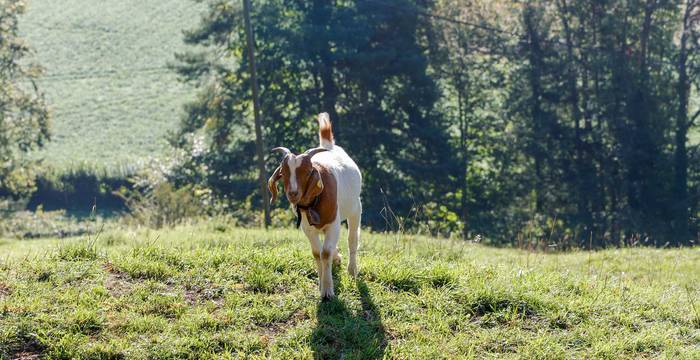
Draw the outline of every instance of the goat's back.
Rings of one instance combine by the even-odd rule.
[[[339,145],[333,145],[331,150],[319,153],[314,156],[312,161],[321,165],[329,169],[336,179],[337,185],[337,196],[338,208],[341,221],[347,219],[348,215],[362,210],[360,200],[362,178],[361,173],[357,165]]]

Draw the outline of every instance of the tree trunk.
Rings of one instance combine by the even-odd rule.
[[[250,17],[250,0],[244,0],[244,17],[246,33],[247,46],[250,76],[253,99],[253,105],[255,124],[257,163],[259,172],[258,178],[263,206],[264,216],[264,227],[266,228],[271,224],[269,198],[267,188],[264,154],[263,150],[264,146],[262,132],[262,123],[260,107],[258,96],[258,85],[256,73],[256,68],[254,52],[254,40]]]
[[[644,12],[644,19],[640,36],[639,66],[638,73],[639,80],[635,89],[632,89],[632,98],[627,103],[628,113],[636,125],[635,133],[636,142],[633,142],[632,152],[634,156],[632,166],[634,170],[629,172],[637,178],[631,180],[637,184],[639,206],[638,210],[643,224],[639,230],[650,233],[654,236],[670,235],[667,230],[667,224],[656,216],[658,210],[662,205],[661,198],[669,194],[660,193],[662,187],[657,182],[659,174],[654,172],[657,168],[657,154],[659,150],[655,139],[654,128],[652,123],[653,119],[651,114],[653,97],[650,86],[650,73],[648,65],[649,44],[652,28],[653,15],[657,7],[656,0],[647,0]]]
[[[687,192],[688,164],[687,147],[688,117],[689,83],[687,69],[688,51],[687,47],[690,21],[690,15],[692,11],[694,2],[693,0],[686,0],[686,6],[683,18],[683,26],[680,41],[679,54],[679,58],[677,66],[678,76],[677,90],[678,92],[678,104],[676,126],[674,157],[674,178],[675,232],[674,237],[677,245],[684,244],[690,237],[688,225],[689,216],[688,211],[688,190]]]
[[[464,105],[465,101],[463,91],[464,93],[464,87],[460,84],[457,89],[458,95],[458,111],[460,134],[460,148],[461,158],[460,179],[460,187],[462,191],[460,202],[463,226],[463,239],[468,239],[469,226],[468,219],[469,212],[468,209],[468,193],[469,195],[467,176],[469,157],[468,159],[467,138],[467,122],[465,116]]]
[[[565,36],[567,57],[567,86],[569,91],[568,98],[574,122],[574,135],[576,179],[578,196],[577,210],[579,220],[586,224],[586,229],[590,231],[591,225],[591,218],[589,208],[589,198],[588,194],[593,190],[589,185],[587,180],[590,175],[585,166],[585,164],[581,125],[582,114],[579,105],[578,78],[573,50],[574,44],[573,45],[572,32],[569,23],[568,14],[569,12],[566,0],[561,0],[558,5]]]
[[[530,73],[529,79],[531,91],[531,101],[530,108],[533,125],[534,138],[531,142],[535,171],[535,212],[540,213],[543,209],[543,191],[544,187],[543,182],[543,152],[541,148],[540,142],[544,140],[542,124],[543,113],[541,104],[542,90],[541,84],[542,56],[542,52],[539,42],[539,35],[535,28],[533,16],[534,9],[528,5],[524,17],[529,47],[528,51],[530,66]]]

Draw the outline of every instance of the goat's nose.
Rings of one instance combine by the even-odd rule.
[[[298,191],[290,191],[289,194],[289,196],[293,198],[297,197],[298,193]]]

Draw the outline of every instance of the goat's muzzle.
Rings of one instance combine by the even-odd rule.
[[[300,195],[299,191],[287,191],[286,194],[288,200],[291,204],[295,205],[299,202],[301,198],[301,193]]]

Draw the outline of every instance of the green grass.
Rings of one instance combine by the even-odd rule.
[[[455,241],[409,236],[363,234],[359,278],[354,280],[345,273],[345,262],[336,272],[337,301],[319,302],[315,266],[306,240],[297,229],[266,231],[229,228],[226,224],[213,222],[160,231],[130,230],[106,232],[93,242],[85,238],[0,241],[0,357],[39,355],[49,358],[231,358],[245,355],[255,358],[334,358],[353,359],[390,358],[700,358],[700,249],[661,250],[640,248],[561,254],[537,254],[509,249],[497,249]],[[346,255],[344,240],[340,252]]]
[[[178,82],[176,76],[166,65],[174,60],[173,53],[185,49],[182,39],[182,31],[197,24],[203,5],[189,0],[127,0],[113,1],[91,0],[29,0],[27,12],[20,22],[20,28],[29,44],[35,51],[34,59],[47,70],[38,84],[46,94],[52,113],[53,141],[36,156],[57,167],[75,164],[83,161],[109,166],[130,163],[148,157],[162,154],[166,144],[164,137],[167,131],[176,128],[184,102],[193,97],[194,90]]]

